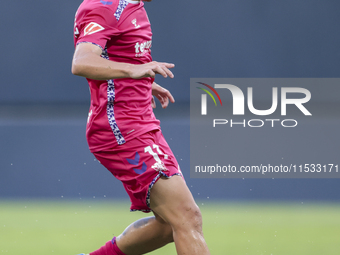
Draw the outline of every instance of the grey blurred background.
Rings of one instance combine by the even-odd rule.
[[[197,199],[226,200],[315,201],[340,201],[340,179],[191,179],[189,172],[189,96],[190,78],[228,77],[239,78],[269,77],[274,78],[330,78],[339,77],[340,55],[339,14],[340,2],[333,0],[287,0],[283,1],[261,0],[165,1],[156,0],[146,5],[154,33],[152,51],[154,60],[176,63],[174,80],[158,77],[156,81],[170,90],[178,101],[163,111],[159,105],[155,112],[161,123],[164,134],[179,162],[189,187]],[[94,198],[98,199],[127,198],[122,186],[109,172],[96,161],[88,149],[85,137],[85,128],[89,103],[88,86],[85,79],[73,76],[70,71],[73,51],[73,22],[75,12],[82,0],[28,0],[24,1],[0,1],[0,25],[2,52],[0,63],[1,82],[0,105],[0,198],[11,199],[42,198],[55,199]],[[321,88],[311,86],[314,112],[322,108],[329,115],[317,114],[314,120],[314,129],[309,130],[308,135],[318,137],[331,146],[322,153],[338,153],[339,136],[330,137],[323,133],[324,125],[338,128],[340,121],[338,96],[340,88],[336,88],[328,95],[319,92]],[[304,153],[308,154],[312,148],[309,143]]]

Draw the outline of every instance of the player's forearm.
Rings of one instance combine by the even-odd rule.
[[[95,53],[90,52],[79,56],[74,56],[72,64],[72,73],[76,75],[81,76],[92,79],[99,80],[105,80],[130,77],[131,64],[125,63],[116,62],[107,60],[95,54]]]

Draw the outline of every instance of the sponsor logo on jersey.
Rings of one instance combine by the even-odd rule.
[[[84,31],[84,35],[88,35],[104,30],[104,29],[105,28],[100,25],[94,22],[89,23],[85,28]]]
[[[137,42],[135,45],[135,51],[136,55],[134,56],[139,57],[143,56],[146,52],[149,52],[152,44],[152,43],[151,39],[150,41],[146,41],[141,43]]]

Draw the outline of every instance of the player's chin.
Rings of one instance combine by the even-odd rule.
[[[151,2],[153,0],[143,0],[141,1]]]

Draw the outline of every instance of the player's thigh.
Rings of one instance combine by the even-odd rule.
[[[152,210],[160,216],[167,222],[172,226],[179,225],[184,223],[189,224],[201,225],[201,214],[199,209],[191,193],[182,177],[178,176],[174,176],[169,179],[164,178],[160,178],[156,183],[151,190],[150,199],[150,206]]]

